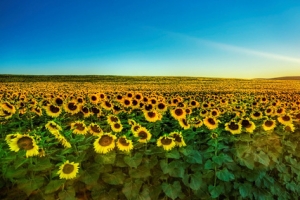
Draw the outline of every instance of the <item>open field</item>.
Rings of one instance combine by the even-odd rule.
[[[137,77],[115,76],[22,76],[0,75],[0,86],[0,199],[155,199],[296,199],[300,197],[300,112],[300,80],[228,79],[185,77]]]

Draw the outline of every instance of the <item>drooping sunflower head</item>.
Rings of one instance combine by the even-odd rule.
[[[253,120],[257,120],[262,118],[262,113],[259,111],[254,111],[251,113],[251,117]]]
[[[176,145],[180,147],[185,146],[186,146],[186,144],[184,140],[181,132],[172,132],[168,135],[172,137],[173,137]]]
[[[178,118],[179,125],[185,130],[189,129],[190,127],[190,125],[186,119],[187,118],[180,118],[179,120]]]
[[[294,124],[288,124],[284,126],[283,129],[285,132],[294,132],[295,131],[295,127]]]
[[[50,132],[55,131],[61,131],[62,130],[61,126],[60,126],[56,123],[53,121],[49,121],[45,126],[45,128],[49,130]]]
[[[69,160],[65,161],[59,168],[59,171],[56,173],[59,175],[60,179],[72,179],[76,178],[77,174],[79,170],[79,163],[69,162]]]
[[[239,123],[242,127],[243,128],[247,131],[245,132],[252,133],[256,127],[254,123],[255,122],[250,121],[249,118],[244,118],[246,119],[241,119],[239,122]]]
[[[126,151],[128,152],[133,149],[133,145],[132,140],[127,139],[126,136],[122,136],[120,137],[119,137],[117,141],[117,145],[118,149],[122,151]]]
[[[106,110],[112,110],[113,109],[113,105],[112,102],[108,101],[110,100],[104,100],[106,101],[102,101],[101,106]]]
[[[175,147],[176,146],[175,139],[171,136],[161,136],[157,141],[157,146],[159,147],[161,146],[165,149],[163,150],[169,151]]]
[[[88,129],[83,121],[76,121],[73,123],[71,123],[71,130],[73,130],[73,133],[76,134],[80,134],[85,135],[87,133]]]
[[[137,124],[135,120],[131,119],[128,119],[128,121],[129,125],[133,126],[133,125]]]
[[[112,133],[105,133],[103,134],[102,134],[95,140],[94,145],[95,152],[98,153],[106,154],[107,153],[115,148],[115,144],[116,136],[111,134]]]
[[[25,134],[26,135],[17,134],[15,138],[14,136],[13,140],[12,138],[8,144],[10,148],[11,151],[17,152],[20,150],[26,150],[26,157],[30,157],[35,156],[39,154],[38,150],[39,148],[36,143],[33,137]]]
[[[8,102],[5,102],[1,104],[1,108],[6,111],[13,114],[17,111],[16,110],[15,106]]]
[[[139,124],[138,123],[134,124],[131,128],[131,132],[132,130],[133,134],[136,134],[138,131],[142,126]]]

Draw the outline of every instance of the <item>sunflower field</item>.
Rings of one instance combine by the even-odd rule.
[[[175,77],[133,77],[111,76],[0,76],[0,95],[0,199],[69,200],[128,199],[132,200],[185,199],[299,199],[300,193],[300,82],[296,80],[251,80]]]

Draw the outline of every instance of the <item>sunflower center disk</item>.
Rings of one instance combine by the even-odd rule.
[[[148,116],[151,118],[154,118],[155,117],[155,113],[153,112],[148,112]]]
[[[211,125],[215,125],[216,123],[214,119],[210,118],[209,117],[208,121]]]
[[[129,146],[129,144],[125,138],[120,138],[119,140],[120,141],[118,142],[124,146]]]
[[[76,129],[82,131],[85,129],[83,125],[81,124],[75,124]]]
[[[69,103],[68,106],[69,109],[73,111],[77,109],[77,106],[73,103]]]
[[[118,118],[114,117],[112,117],[110,118],[112,122],[118,122]]]
[[[251,125],[249,121],[247,120],[243,120],[242,122],[242,126],[246,128],[252,127],[251,126]]]
[[[147,137],[147,133],[143,131],[142,131],[138,133],[138,136],[142,139],[146,139]]]
[[[281,118],[285,121],[289,121],[290,119],[290,117],[285,115],[285,116]]]
[[[19,148],[26,150],[29,150],[33,148],[33,143],[31,138],[27,137],[22,137],[24,138],[20,138],[17,143]]]
[[[175,113],[177,116],[181,116],[183,113],[182,109],[177,109],[176,108]]]
[[[112,143],[113,139],[113,138],[107,135],[104,135],[100,138],[99,143],[101,146],[108,146]]]
[[[270,127],[273,125],[273,121],[266,121],[265,124],[265,126]]]
[[[174,137],[176,142],[181,142],[182,140],[180,136],[176,134],[172,136]]]
[[[65,165],[62,171],[64,172],[62,173],[68,174],[72,173],[74,170],[75,169],[73,165],[69,164],[65,164]]]
[[[100,131],[99,127],[96,125],[92,125],[94,126],[91,126],[92,131],[96,132],[97,133],[101,132]]]
[[[115,125],[114,123],[114,127],[117,129],[119,129],[121,127],[120,124],[116,123]]]
[[[232,130],[238,130],[239,128],[239,126],[233,122],[232,121],[228,127]]]
[[[170,145],[172,143],[172,139],[166,138],[162,138],[161,141],[162,144],[165,145]]]
[[[53,113],[58,113],[59,112],[59,108],[53,105],[50,106],[50,111]]]

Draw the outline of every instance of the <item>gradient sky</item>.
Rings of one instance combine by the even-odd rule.
[[[0,74],[72,75],[96,75],[189,76],[233,78],[261,78],[300,75],[300,0],[253,0],[249,1],[237,0],[202,1],[150,0],[113,0],[105,1],[47,0],[43,1],[35,0],[29,1],[1,0],[0,5]]]

